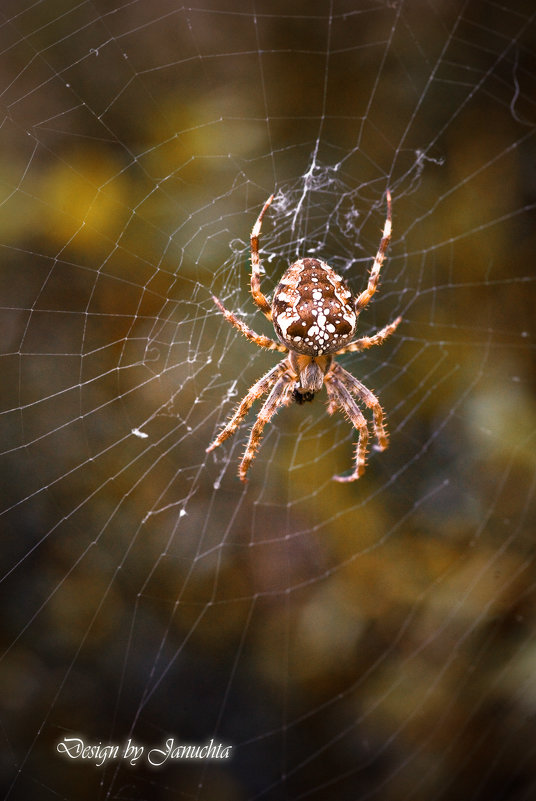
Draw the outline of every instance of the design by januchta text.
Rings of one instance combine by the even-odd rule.
[[[149,747],[137,744],[130,738],[122,744],[87,743],[80,737],[67,737],[56,744],[57,751],[70,759],[86,761],[99,767],[108,762],[122,760],[131,765],[135,765],[143,761],[154,767],[160,767],[168,762],[189,760],[210,761],[230,758],[232,754],[232,746],[217,742],[211,739],[206,744],[192,744],[177,742],[174,737],[169,737],[164,743],[157,747]]]

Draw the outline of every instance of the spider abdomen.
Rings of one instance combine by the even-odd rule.
[[[304,258],[295,262],[287,269],[276,288],[272,303],[272,318],[274,327],[278,337],[289,349],[304,355],[317,356],[335,352],[351,340],[355,331],[357,318],[351,294],[344,280],[324,262],[313,258]]]

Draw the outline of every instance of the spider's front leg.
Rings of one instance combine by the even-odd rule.
[[[290,368],[289,362],[285,359],[273,368],[254,384],[239,405],[231,419],[225,427],[209,446],[206,450],[207,454],[220,445],[235,432],[240,423],[256,400],[271,390],[283,373]]]
[[[269,395],[261,409],[250,434],[249,440],[242,460],[239,467],[239,478],[245,482],[247,472],[254,458],[262,437],[262,433],[265,426],[270,420],[280,406],[289,404],[292,398],[291,391],[295,382],[295,378],[289,370],[282,374],[273,387]]]
[[[368,429],[366,420],[344,384],[335,376],[333,370],[325,377],[325,384],[329,400],[328,412],[333,413],[338,407],[345,413],[359,433],[355,454],[355,467],[353,473],[348,476],[333,476],[334,480],[341,482],[351,482],[356,480],[364,473],[366,464],[366,455],[368,439]]]
[[[332,373],[348,391],[358,397],[368,408],[372,410],[375,435],[377,440],[377,450],[382,451],[388,447],[388,435],[384,423],[384,414],[380,403],[374,393],[340,365],[336,363],[333,367]]]

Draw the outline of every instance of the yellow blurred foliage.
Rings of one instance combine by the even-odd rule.
[[[73,239],[85,248],[101,245],[101,238],[114,242],[118,239],[130,213],[129,204],[128,181],[121,173],[121,166],[107,154],[86,150],[77,155],[69,154],[69,161],[54,161],[40,177],[36,192],[42,201],[40,218],[37,222],[46,236],[62,247]]]

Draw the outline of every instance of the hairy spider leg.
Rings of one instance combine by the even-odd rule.
[[[373,422],[375,435],[378,443],[377,449],[383,452],[388,446],[388,435],[384,425],[384,415],[383,410],[379,402],[374,393],[340,365],[335,363],[331,372],[345,387],[348,391],[354,395],[373,411]]]
[[[212,296],[214,302],[228,322],[229,322],[243,334],[248,339],[260,347],[285,353],[288,352],[287,346],[277,342],[266,336],[258,334],[248,327],[231,312],[224,307],[217,297]]]
[[[362,292],[357,298],[355,302],[355,310],[358,315],[368,303],[376,291],[378,283],[380,271],[391,236],[392,224],[391,193],[388,189],[386,193],[387,205],[387,216],[385,222],[381,241],[372,267],[370,273],[367,289]]]
[[[338,351],[333,355],[337,356],[350,352],[356,352],[364,350],[377,345],[381,345],[388,337],[392,335],[402,320],[402,316],[399,316],[391,323],[387,325],[373,336],[367,337],[363,337],[350,343]]]
[[[271,305],[262,292],[260,288],[260,274],[259,239],[263,218],[274,197],[273,193],[265,203],[253,227],[250,238],[251,248],[251,262],[252,266],[251,279],[251,293],[256,304],[269,320],[272,321],[272,314]]]
[[[291,368],[290,364],[287,359],[284,359],[254,384],[238,406],[233,416],[224,428],[216,437],[206,450],[207,453],[213,450],[220,445],[235,432],[241,422],[255,401],[271,390],[283,373]]]
[[[368,430],[367,421],[343,383],[337,377],[332,370],[325,378],[326,388],[330,402],[328,412],[333,413],[338,407],[345,413],[359,434],[355,450],[355,467],[353,473],[348,476],[333,476],[334,480],[341,482],[349,482],[357,480],[365,471],[368,436]]]
[[[239,467],[239,476],[241,480],[245,482],[247,472],[255,456],[257,450],[260,444],[264,427],[270,420],[280,406],[289,404],[291,397],[290,393],[296,380],[293,376],[293,372],[288,371],[283,373],[278,379],[272,389],[268,397],[263,405],[251,430],[249,440],[242,460]]]

